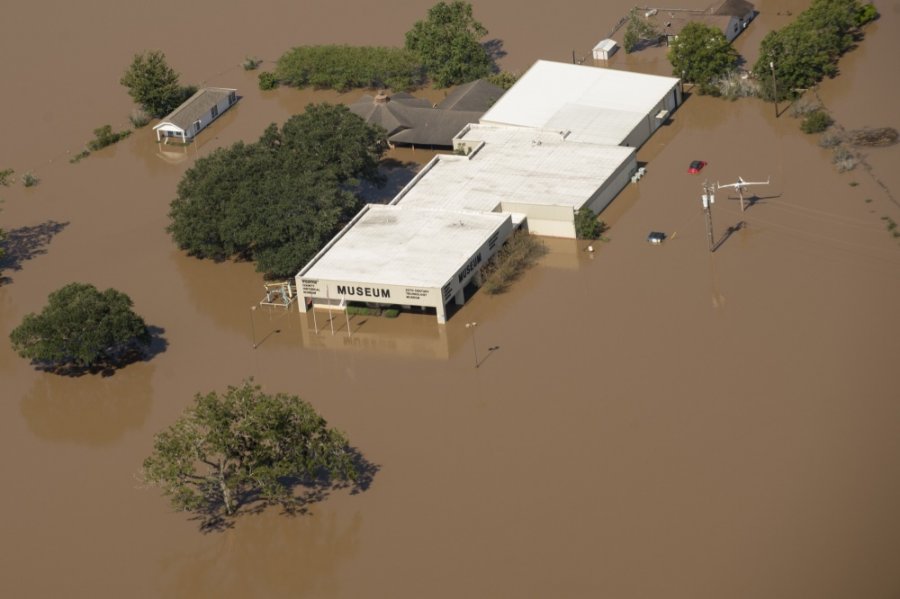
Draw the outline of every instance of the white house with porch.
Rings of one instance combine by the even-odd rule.
[[[231,107],[237,100],[236,89],[208,87],[200,89],[172,112],[163,118],[161,122],[153,127],[157,137],[157,141],[167,141],[173,137],[185,143],[191,140],[201,131],[219,116]]]

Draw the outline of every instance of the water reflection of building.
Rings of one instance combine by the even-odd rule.
[[[390,354],[431,359],[447,360],[452,352],[450,340],[453,335],[444,327],[436,323],[432,316],[424,314],[401,314],[397,319],[372,316],[349,315],[344,310],[318,310],[299,314],[301,341],[306,348]],[[454,345],[459,346],[465,341],[461,335]]]
[[[157,156],[165,162],[172,164],[177,164],[183,162],[189,158],[189,151],[190,146],[184,145],[170,145],[159,142],[157,145]]]

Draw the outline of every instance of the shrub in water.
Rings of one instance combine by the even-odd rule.
[[[819,141],[819,145],[824,148],[833,148],[839,145],[843,142],[843,135],[837,132],[830,132],[824,134]]]
[[[151,116],[141,108],[134,108],[129,116],[129,120],[134,128],[138,129],[147,125],[151,120]]]
[[[259,87],[262,90],[269,90],[277,88],[279,84],[279,81],[274,73],[266,71],[262,72],[258,75]]]
[[[69,162],[74,164],[87,157],[90,155],[90,151],[86,149],[77,154],[70,158]]]
[[[809,134],[818,133],[824,131],[833,124],[833,120],[827,113],[820,109],[817,109],[807,114],[804,119],[801,125],[801,130],[805,133]]]
[[[262,62],[262,60],[255,56],[253,57],[246,57],[244,61],[241,63],[244,70],[253,70],[257,69]]]
[[[853,170],[859,161],[859,156],[852,151],[843,146],[838,146],[834,148],[834,152],[832,160],[839,172],[844,172]]]
[[[576,212],[575,217],[575,227],[577,239],[598,239],[609,227],[602,221],[598,221],[595,214],[589,209],[585,208]]]
[[[88,148],[93,152],[113,144],[130,135],[131,131],[113,132],[110,125],[105,125],[94,130],[95,139],[88,142]]]
[[[481,288],[490,295],[501,293],[525,270],[535,264],[540,257],[547,253],[546,247],[536,238],[525,232],[519,231],[512,235],[503,246],[488,262],[482,269],[483,281]]]
[[[22,180],[24,187],[30,187],[35,186],[39,182],[39,178],[38,178],[30,172],[28,172],[23,175]]]

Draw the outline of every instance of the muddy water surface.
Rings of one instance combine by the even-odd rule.
[[[797,121],[753,100],[729,103],[694,95],[638,154],[649,174],[620,194],[606,214],[610,240],[588,255],[578,243],[549,241],[550,255],[502,297],[477,296],[443,328],[428,316],[404,315],[395,321],[315,317],[255,305],[263,282],[251,265],[195,261],[176,251],[163,229],[178,180],[198,156],[240,139],[255,140],[268,123],[283,121],[311,101],[354,101],[358,95],[255,89],[255,76],[236,66],[247,54],[273,59],[291,45],[322,42],[393,44],[426,9],[429,2],[271,2],[249,8],[163,2],[148,16],[111,2],[7,6],[8,31],[0,43],[5,58],[0,167],[34,172],[43,179],[36,188],[4,187],[0,225],[21,242],[0,289],[0,338],[43,303],[49,291],[76,279],[125,291],[158,334],[157,355],[109,377],[63,379],[35,371],[0,342],[0,431],[8,491],[0,498],[0,595],[20,597],[457,597],[461,596],[772,597],[894,596],[900,591],[899,438],[897,307],[900,303],[900,247],[886,230],[882,215],[900,222],[898,147],[866,151],[871,169],[838,175],[814,138],[800,134]],[[195,393],[238,383],[251,375],[268,390],[298,393],[324,413],[380,470],[365,494],[335,493],[305,516],[289,518],[272,511],[242,519],[229,531],[207,535],[134,477],[157,432],[172,422]],[[124,128],[131,103],[117,82],[132,53],[161,47],[186,81],[238,87],[243,99],[185,151],[158,146],[148,129],[73,166],[66,161],[105,122]],[[521,71],[537,58],[568,60],[604,37],[627,4],[504,2],[476,2],[476,14],[506,48],[505,67]],[[845,126],[900,126],[895,115],[898,3],[881,2],[882,19],[818,94]],[[772,180],[742,213],[736,196],[720,190],[712,217],[716,241],[733,231],[710,256],[699,196],[703,180],[728,182],[738,177]],[[750,57],[765,27],[781,26],[806,3],[758,2],[761,15],[737,46]],[[666,73],[661,49],[619,58],[612,65]],[[671,239],[657,248],[644,243],[648,230],[666,230]],[[395,155],[395,166],[429,159],[419,150]],[[710,162],[700,178],[684,172],[692,158]],[[478,321],[474,339],[463,324]]]

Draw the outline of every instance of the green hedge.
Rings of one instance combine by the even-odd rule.
[[[405,49],[382,47],[356,47],[345,45],[324,45],[320,46],[303,46],[292,48],[278,59],[273,78],[283,83],[298,87],[312,86],[316,88],[334,89],[340,91],[348,91],[355,88],[389,88],[395,91],[408,90],[422,85],[424,81],[424,69],[417,55]]]

